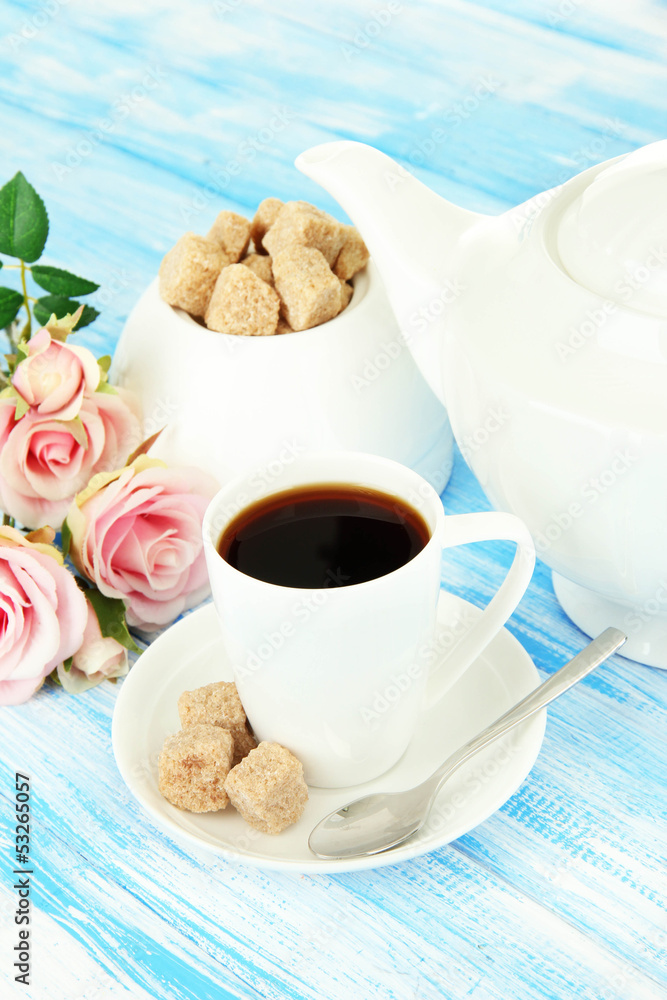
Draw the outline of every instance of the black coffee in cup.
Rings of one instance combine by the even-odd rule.
[[[218,553],[240,572],[262,581],[282,586],[308,589],[347,586],[372,580],[398,569],[420,552],[430,539],[430,530],[421,515],[401,499],[377,490],[347,484],[312,484],[274,494],[250,504],[233,519],[224,531],[218,543]]]

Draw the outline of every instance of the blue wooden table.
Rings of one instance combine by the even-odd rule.
[[[4,837],[0,870],[0,994],[49,1000],[267,998],[388,998],[644,1000],[667,997],[665,781],[667,770],[667,675],[617,656],[550,709],[543,750],[525,783],[496,815],[451,845],[410,862],[367,872],[315,876],[259,871],[174,844],[144,814],[118,777],[109,734],[118,687],[108,684],[75,698],[49,687],[24,706],[0,710],[0,797]],[[5,0],[0,13],[2,183],[20,168],[43,195],[52,218],[47,261],[99,280],[101,317],[80,339],[99,353],[112,350],[129,310],[176,238],[187,228],[204,233],[221,207],[251,215],[261,197],[306,198],[335,211],[332,201],[292,167],[295,155],[314,144],[343,136],[369,142],[391,154],[440,193],[472,209],[496,213],[602,160],[667,134],[667,28],[662,0],[551,0],[441,0],[340,0],[335,5],[297,0],[144,1]],[[16,890],[12,888],[13,774],[30,773],[33,787],[33,986],[13,983]],[[546,676],[581,647],[586,639],[565,617],[554,598],[548,569],[541,564],[509,626]],[[448,564],[447,585],[477,605],[488,599],[510,557],[504,545],[460,549]],[[453,512],[489,507],[459,456],[443,502]]]

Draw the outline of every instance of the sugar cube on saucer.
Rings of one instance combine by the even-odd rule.
[[[160,793],[170,802],[179,808],[197,813],[211,812],[223,809],[227,806],[229,799],[224,787],[224,782],[230,770],[233,752],[233,738],[230,732],[218,726],[200,724],[182,730],[167,737],[160,753],[158,761]]]
[[[233,752],[232,767],[258,745],[248,730],[246,715],[234,682],[215,682],[190,691],[185,691],[179,696],[178,703],[179,716],[183,728],[204,724],[218,726],[231,732],[233,739]]]
[[[261,742],[257,748],[252,750],[244,760],[230,771],[225,782],[225,789],[233,805],[249,824],[264,833],[277,834],[300,818],[308,798],[308,792],[301,763],[284,747],[274,742]]]

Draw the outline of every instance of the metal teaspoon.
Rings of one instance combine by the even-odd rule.
[[[446,781],[462,764],[479,751],[559,697],[591,672],[624,644],[628,636],[616,628],[608,628],[565,665],[499,718],[448,758],[426,781],[409,790],[366,795],[333,812],[319,823],[310,834],[309,845],[314,854],[323,859],[344,859],[371,855],[385,851],[402,843],[418,831],[426,821],[436,796]]]

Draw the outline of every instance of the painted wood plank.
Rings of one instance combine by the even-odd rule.
[[[3,58],[0,140],[4,177],[22,168],[45,196],[53,220],[48,259],[102,279],[103,317],[80,338],[98,351],[112,349],[130,307],[175,238],[188,226],[202,232],[224,206],[249,213],[263,196],[307,197],[335,211],[330,199],[293,169],[293,156],[311,144],[343,136],[374,142],[443,194],[478,211],[498,212],[600,160],[664,135],[667,122],[662,10],[657,2],[528,4],[525,0],[407,2],[376,36],[366,28],[382,5],[344,0],[333,7],[296,2],[193,3],[100,1],[94,5],[67,4],[39,28],[32,5],[9,0],[0,11]],[[148,822],[119,781],[108,738],[115,691],[111,684],[76,700],[47,691],[22,708],[0,711],[2,733],[0,795],[7,806],[10,771],[18,761],[38,775],[39,908],[60,928],[72,961],[71,996],[85,995],[118,974],[152,997],[381,997],[564,998],[659,998],[667,993],[665,922],[666,675],[616,657],[552,709],[542,754],[528,780],[500,812],[452,846],[413,862],[376,872],[314,878],[254,872],[175,845]],[[559,609],[544,565],[509,625],[546,675],[586,641]],[[450,555],[442,571],[447,584],[478,605],[486,602],[512,557],[508,546],[470,547]],[[487,509],[485,497],[459,457],[445,500],[447,510]],[[280,108],[287,108],[285,127],[263,144],[260,135]],[[132,91],[155,66],[157,85],[133,101]],[[26,24],[34,36],[17,46],[10,38]],[[488,96],[474,98],[485,75],[491,79]],[[238,177],[227,177],[232,160],[242,163]],[[65,963],[53,960],[54,982]],[[70,155],[71,172],[56,170]],[[83,948],[89,960],[75,972]]]

